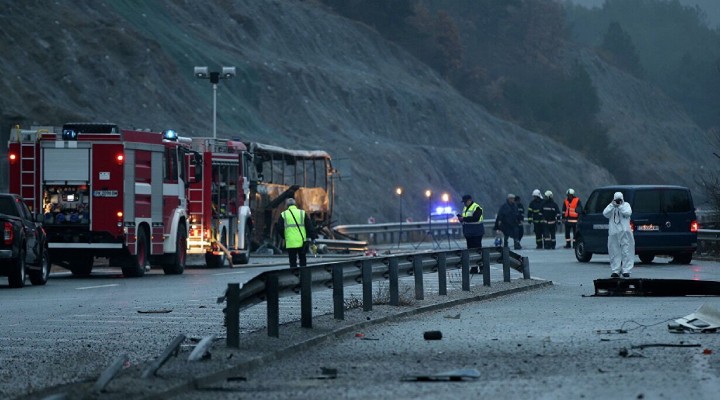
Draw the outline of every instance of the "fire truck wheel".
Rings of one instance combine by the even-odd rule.
[[[42,255],[41,259],[39,263],[40,269],[39,271],[30,271],[29,276],[30,280],[33,285],[45,285],[47,282],[49,277],[51,266],[49,259],[49,253],[47,249],[44,249]]]
[[[122,267],[122,272],[125,277],[140,277],[144,276],[147,266],[149,266],[148,253],[149,246],[147,236],[144,229],[141,228],[138,232],[137,237],[137,254],[129,257],[127,264]]]
[[[25,251],[21,250],[18,256],[15,267],[10,270],[8,274],[8,283],[11,288],[21,288],[25,286],[26,277],[25,258]]]
[[[187,241],[187,234],[184,225],[180,225],[178,228],[176,244],[176,252],[171,255],[171,262],[163,265],[164,274],[170,275],[183,274],[186,263]]]
[[[246,249],[243,252],[233,256],[232,264],[239,264],[244,265],[249,263],[250,257],[250,243],[251,238],[249,229],[245,229],[245,238],[244,240]]]
[[[225,255],[223,254],[216,255],[211,252],[206,252],[205,256],[205,260],[207,268],[218,268],[222,267],[225,263]]]
[[[94,261],[94,256],[82,255],[67,261],[70,267],[68,267],[74,276],[86,276],[90,275],[93,267]]]

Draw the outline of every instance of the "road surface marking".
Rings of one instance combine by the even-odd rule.
[[[92,289],[99,288],[108,287],[119,286],[119,284],[106,284],[108,285],[104,285],[94,286],[85,287],[75,288],[78,290]]]

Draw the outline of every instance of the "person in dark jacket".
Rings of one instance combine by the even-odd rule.
[[[549,190],[545,192],[545,199],[542,205],[542,212],[545,223],[544,236],[544,249],[556,249],[556,236],[557,224],[560,217],[560,210],[557,204],[553,199],[553,193]]]
[[[543,198],[539,189],[535,189],[532,193],[533,199],[528,205],[527,214],[528,222],[533,225],[533,230],[535,235],[536,249],[543,249],[544,220],[542,210]]]
[[[461,198],[464,205],[462,214],[457,214],[458,220],[462,223],[463,235],[465,236],[468,249],[473,248],[482,248],[482,239],[484,234],[483,213],[482,207],[472,199],[471,195],[465,195]]]
[[[500,207],[496,220],[496,226],[498,230],[502,231],[504,238],[503,247],[509,247],[509,238],[513,238],[514,249],[521,249],[522,247],[519,242],[517,233],[519,222],[519,216],[516,204],[515,203],[515,196],[512,194],[508,194],[506,202]]]

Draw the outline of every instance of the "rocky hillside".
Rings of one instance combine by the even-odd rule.
[[[57,125],[69,120],[113,121],[125,127],[173,128],[187,135],[212,135],[212,91],[209,82],[193,78],[193,65],[237,66],[238,77],[220,82],[218,93],[218,137],[240,137],[290,148],[327,150],[336,160],[342,176],[337,185],[336,223],[363,223],[371,214],[379,222],[398,220],[398,202],[393,188],[405,187],[405,214],[417,220],[425,218],[425,189],[450,193],[456,203],[464,192],[473,194],[492,217],[508,192],[520,193],[526,202],[534,188],[562,193],[571,186],[584,196],[596,185],[615,183],[616,178],[575,151],[489,114],[486,110],[466,100],[427,67],[368,28],[339,17],[313,1],[229,0],[212,2],[172,1],[29,0],[21,2],[3,0],[0,18],[0,66],[4,73],[0,78],[0,139],[6,144],[9,127],[14,123]],[[640,88],[633,94],[620,93],[624,86],[600,87],[607,121],[615,121],[616,138],[624,137],[626,122],[613,115],[622,110],[632,115],[638,129],[657,124],[695,129],[679,110],[671,114],[647,104],[637,109],[616,100],[629,96],[645,97],[653,88]],[[596,84],[618,85],[601,77],[617,74],[594,58],[587,63],[598,67],[591,73]],[[628,158],[651,162],[652,157],[632,155]],[[649,149],[665,139],[644,142]],[[690,152],[678,162],[696,157]],[[651,172],[658,169],[641,164]]]

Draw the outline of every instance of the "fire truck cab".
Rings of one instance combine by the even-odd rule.
[[[108,258],[110,266],[120,266],[125,277],[140,277],[154,265],[161,265],[165,274],[180,274],[184,271],[187,251],[188,223],[187,200],[188,186],[201,177],[202,169],[198,157],[174,131],[154,132],[134,130],[121,130],[117,125],[108,123],[67,123],[61,129],[36,127],[28,130],[17,127],[12,130],[9,143],[9,191],[23,196],[32,212],[44,214],[43,224],[47,234],[51,262],[68,269],[75,275],[83,276],[91,273],[96,257]]]
[[[243,143],[238,141],[204,137],[195,137],[190,139],[192,149],[197,152],[202,160],[202,179],[190,184],[188,204],[190,225],[188,241],[188,255],[203,255],[206,266],[212,268],[223,266],[227,261],[231,264],[247,264],[250,258],[251,244],[250,237],[253,226],[250,208],[248,207],[249,183],[245,176],[251,157]]]

